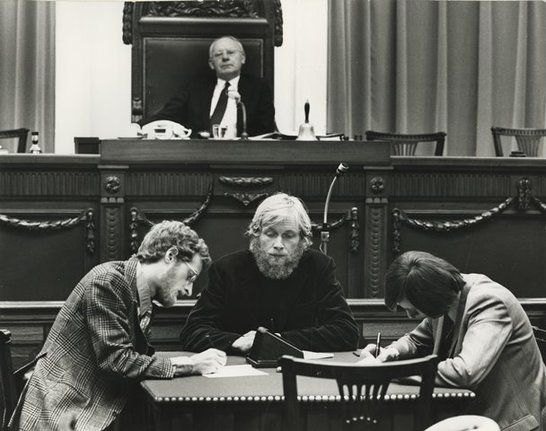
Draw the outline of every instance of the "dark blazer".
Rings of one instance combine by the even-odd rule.
[[[244,250],[222,257],[209,268],[209,283],[189,315],[181,335],[184,350],[199,352],[211,346],[229,352],[232,343],[242,335],[261,326],[268,328],[302,349],[317,351],[347,351],[355,348],[359,337],[357,325],[345,299],[340,285],[336,278],[334,261],[329,257],[315,250],[305,250],[298,266],[286,280],[268,279],[261,274],[250,251]]]
[[[542,360],[528,317],[517,299],[508,289],[480,274],[463,274],[466,285],[461,295],[458,314],[452,333],[451,340],[442,338],[441,343],[447,342],[447,357],[438,364],[437,384],[474,389],[477,396],[472,413],[486,416],[495,420],[503,431],[546,431],[546,368]],[[401,359],[430,353],[435,340],[438,336],[438,319],[427,318],[410,333],[393,343],[400,353]]]
[[[78,284],[61,309],[53,325],[40,354],[34,372],[25,389],[12,418],[12,429],[26,431],[57,431],[61,423],[66,423],[66,415],[76,415],[76,430],[95,431],[103,430],[119,415],[139,380],[146,378],[173,378],[174,369],[168,358],[148,355],[150,347],[140,327],[137,314],[138,298],[136,283],[137,260],[132,258],[127,261],[101,264],[90,271]]]
[[[170,120],[192,129],[192,136],[197,137],[198,132],[210,130],[209,119],[210,105],[217,80],[216,76],[210,75],[209,77],[193,83],[179,95],[173,98],[158,112],[140,122],[143,125],[158,120]],[[274,117],[275,113],[271,89],[266,81],[242,74],[239,81],[238,88],[242,101],[245,105],[247,114],[247,133],[251,136],[272,132],[276,130]],[[242,119],[241,110],[238,109],[237,131],[239,136],[242,130]]]

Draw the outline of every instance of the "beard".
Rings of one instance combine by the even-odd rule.
[[[260,247],[258,238],[253,238],[250,243],[250,250],[254,257],[259,270],[266,277],[272,279],[285,279],[289,277],[297,267],[305,249],[305,247],[301,241],[300,243],[293,253],[287,255],[280,258],[275,257],[270,255]]]

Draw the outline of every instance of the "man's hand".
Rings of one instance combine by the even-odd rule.
[[[227,358],[226,353],[217,349],[210,348],[210,349],[190,357],[189,358],[192,365],[191,374],[208,374],[216,372],[219,368],[223,367],[226,363]],[[179,374],[175,371],[175,376],[181,375],[185,374],[183,372]]]
[[[241,353],[245,353],[249,352],[253,344],[256,333],[257,332],[253,330],[248,332],[234,341],[232,345],[232,348],[241,352]]]
[[[372,357],[376,359],[381,362],[385,362],[394,361],[399,358],[399,353],[397,349],[391,346],[384,348],[379,348],[379,355],[376,356],[376,352],[377,346],[374,344],[369,344],[361,350],[360,357],[364,359],[367,358]]]

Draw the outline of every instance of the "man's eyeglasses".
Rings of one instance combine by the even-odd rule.
[[[190,270],[187,277],[187,281],[191,282],[191,283],[195,282],[196,278],[198,277],[199,273],[189,262],[184,261],[184,262],[188,267]]]

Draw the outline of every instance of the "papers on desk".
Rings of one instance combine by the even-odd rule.
[[[267,373],[259,370],[255,368],[248,364],[242,364],[244,365],[239,365],[225,366],[219,369],[216,373],[210,374],[205,374],[204,377],[211,378],[241,377],[267,375]]]
[[[316,352],[303,350],[304,359],[309,360],[332,358],[334,357],[334,354],[330,352]]]

